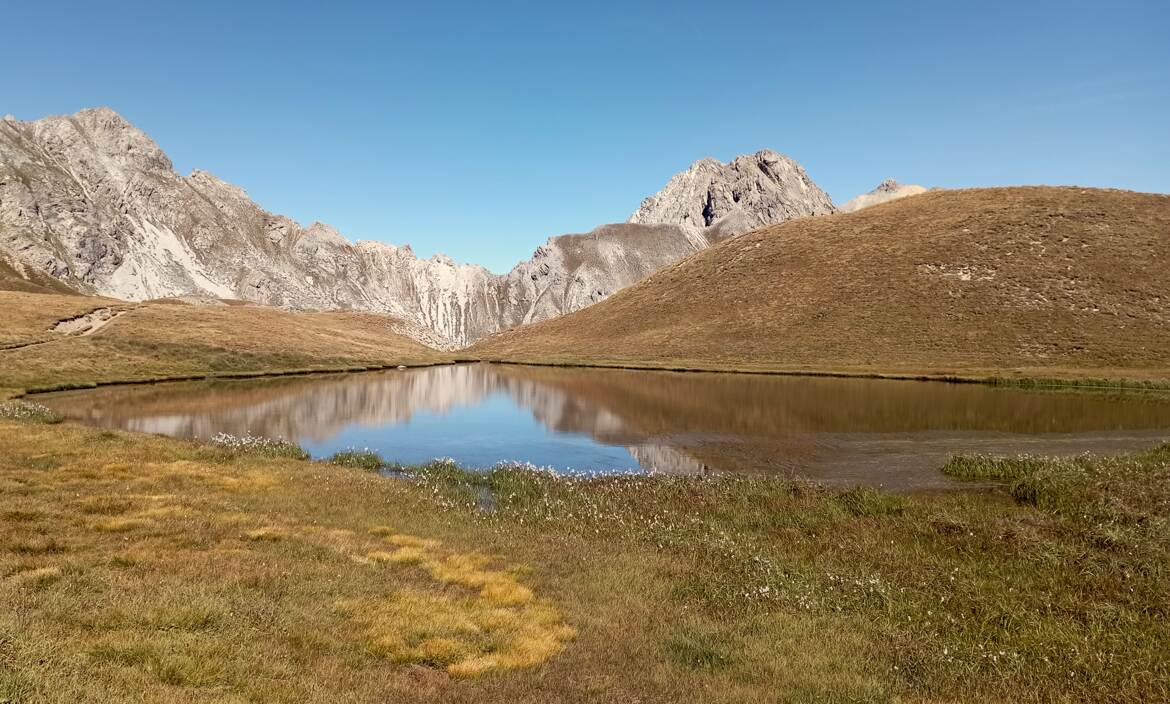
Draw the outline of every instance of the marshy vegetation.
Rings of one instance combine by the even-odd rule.
[[[761,478],[563,477],[517,466],[470,473],[442,460],[411,469],[403,482],[366,471],[379,457],[354,452],[339,463],[305,461],[284,449],[190,443],[126,433],[3,420],[0,425],[0,699],[118,701],[134,695],[160,701],[599,701],[632,700],[787,701],[1164,701],[1170,693],[1168,664],[1170,447],[1121,457],[1052,459],[957,458],[945,470],[993,488],[934,495],[895,495],[871,489],[841,490]]]
[[[230,453],[237,454],[245,454],[273,458],[282,458],[306,460],[310,457],[308,452],[295,443],[282,440],[250,435],[238,436],[225,433],[219,433],[210,438],[210,443]]]
[[[346,467],[362,469],[368,471],[375,472],[387,467],[388,463],[375,452],[367,449],[360,450],[348,449],[336,453],[330,456],[326,461],[330,464]]]
[[[59,413],[41,404],[18,400],[11,400],[7,401],[0,401],[0,420],[7,420],[40,423],[59,423],[64,419]]]

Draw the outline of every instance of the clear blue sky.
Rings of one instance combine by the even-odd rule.
[[[869,189],[884,177],[941,187],[1039,183],[1107,186],[1170,192],[1170,11],[1168,2],[812,2],[411,2],[155,2],[12,2],[5,8],[0,110],[27,119],[108,104],[152,136],[184,172],[201,167],[242,186],[264,207],[304,222],[329,221],[350,238],[411,244],[423,256],[438,251],[500,271],[530,254],[546,237],[623,219],[673,174],[707,154],[724,159],[769,146],[800,161],[838,203]]]

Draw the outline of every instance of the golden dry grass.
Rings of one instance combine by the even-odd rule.
[[[71,295],[39,294],[26,292],[0,291],[0,310],[4,311],[0,322],[0,349],[52,339],[51,329],[61,320],[77,316],[102,307],[125,305],[121,302],[102,298]]]
[[[388,600],[345,602],[339,607],[368,628],[367,635],[374,649],[396,661],[443,666],[452,675],[463,677],[477,676],[490,671],[534,667],[555,656],[576,633],[553,607],[537,601],[534,593],[509,572],[491,568],[492,558],[480,553],[443,553],[440,541],[405,535],[391,535],[386,540],[399,547],[392,551],[376,550],[365,555],[371,562],[419,566],[439,584],[463,587],[470,591],[455,598],[423,592],[400,593]]]
[[[405,486],[359,472],[253,456],[170,441],[58,426],[0,423],[0,596],[0,701],[306,701],[413,701],[426,696],[418,691],[420,673],[431,683],[541,665],[560,652],[575,634],[560,612],[496,559],[480,551],[458,551],[439,540],[400,533],[393,522],[435,531],[435,521],[408,519],[419,497]],[[368,559],[381,550],[419,550],[418,561]],[[50,650],[67,656],[41,659]]]
[[[1127,459],[1035,461],[999,472],[1024,478],[1014,492],[901,497],[865,490],[832,491],[773,481],[614,478],[573,482],[514,470],[479,476],[437,465],[404,482],[349,468],[128,433],[0,420],[0,700],[19,702],[475,702],[754,701],[999,702],[1161,701],[1170,691],[1166,660],[1166,489],[1170,447]],[[475,497],[485,488],[496,497],[492,513],[477,508]]]
[[[1027,376],[1170,378],[1170,236],[1170,196],[1087,189],[1037,187],[932,192],[844,215],[799,220],[749,233],[705,250],[596,305],[564,317],[504,332],[474,345],[469,352],[483,358],[544,363],[624,364],[656,367],[980,376],[1011,374]]]
[[[0,422],[0,699],[24,703],[57,701],[256,702],[514,702],[672,700],[703,690],[715,701],[747,701],[766,691],[759,676],[740,682],[738,674],[681,668],[661,649],[679,627],[707,628],[707,618],[680,612],[668,596],[677,560],[637,546],[600,548],[584,536],[560,533],[541,540],[521,523],[512,530],[487,530],[474,515],[440,510],[429,487],[325,464],[255,456],[156,437],[81,428]],[[775,626],[743,638],[753,644],[749,661],[772,660],[799,691],[858,692],[881,688],[862,664],[834,663],[834,682],[817,684],[827,672],[817,664],[829,652],[861,645],[852,631],[816,636],[823,645],[774,643]],[[813,636],[816,621],[796,615],[781,628]],[[752,630],[766,623],[757,614]]]
[[[89,297],[0,291],[0,340],[7,349],[0,350],[0,388],[14,389],[216,374],[347,368],[366,366],[436,363],[450,358],[393,331],[394,318],[369,313],[347,312],[295,313],[267,307],[232,305],[219,306],[191,305],[175,301],[161,301],[133,304]],[[69,336],[50,332],[57,321],[104,307],[113,307],[126,312],[90,336]]]

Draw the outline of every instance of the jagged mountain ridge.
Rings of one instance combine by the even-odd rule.
[[[602,226],[587,234],[553,237],[505,275],[495,275],[479,265],[458,264],[442,254],[420,260],[410,248],[365,241],[351,243],[332,227],[318,222],[304,228],[289,218],[264,211],[242,189],[201,170],[179,176],[166,154],[149,137],[107,107],[32,121],[0,120],[0,257],[15,272],[44,273],[82,292],[133,300],[190,295],[232,298],[293,309],[356,309],[388,313],[435,332],[424,341],[454,349],[500,330],[553,317],[585,307],[714,242],[765,223],[832,211],[832,203],[795,162],[767,150],[723,165],[713,159],[701,160],[642,205],[628,223]],[[690,219],[695,212],[714,216],[700,227]]]

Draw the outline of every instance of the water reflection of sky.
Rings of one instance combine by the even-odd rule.
[[[506,393],[496,392],[467,405],[459,405],[442,412],[420,411],[404,422],[379,425],[348,424],[328,440],[318,441],[302,438],[296,439],[313,457],[324,457],[345,449],[371,449],[390,460],[406,464],[424,463],[437,457],[436,448],[443,448],[442,456],[450,457],[462,466],[484,468],[503,462],[519,462],[566,471],[592,472],[640,470],[639,463],[625,447],[601,444],[582,432],[555,431],[538,421],[529,410],[519,406]]]
[[[806,477],[815,481],[915,489],[955,486],[937,469],[952,453],[1043,454],[1111,453],[1144,449],[1170,437],[1170,395],[1051,392],[983,386],[876,380],[538,368],[476,364],[342,376],[121,387],[56,394],[40,399],[74,421],[203,440],[221,433],[295,440],[318,458],[346,449],[370,448],[390,461],[415,464],[447,456],[468,467],[487,467],[510,460],[567,472],[647,471],[684,474],[735,472]]]

